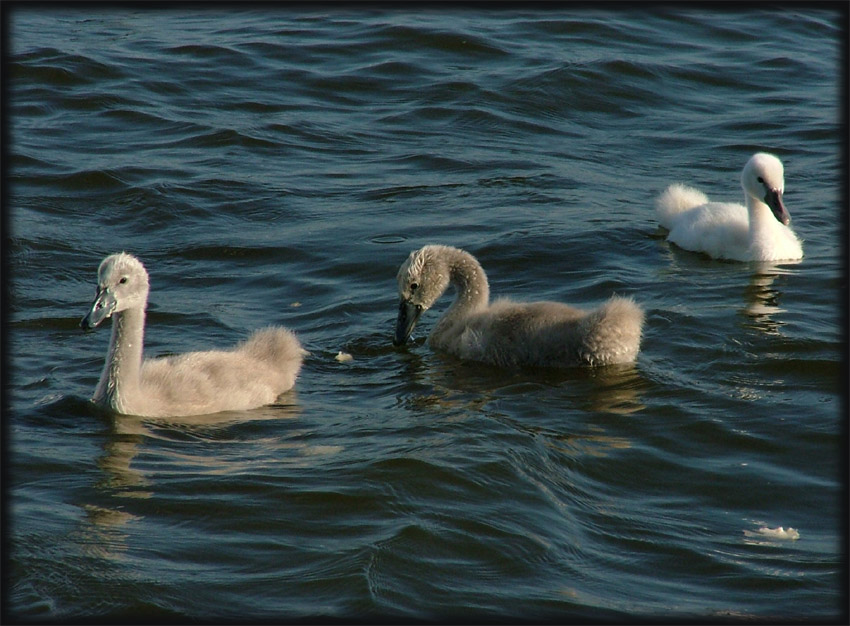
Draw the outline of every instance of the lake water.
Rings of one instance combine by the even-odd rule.
[[[695,8],[478,8],[358,6],[147,9],[17,5],[7,10],[4,348],[5,620],[393,620],[846,620],[846,188],[846,4]],[[424,339],[451,298],[426,315],[406,349],[391,346],[397,303],[395,273],[410,251],[428,242],[464,247],[481,260],[495,296],[559,300],[590,308],[616,293],[635,297],[648,314],[641,351],[634,367],[508,371],[466,363],[430,350]],[[271,407],[194,418],[157,420],[103,414],[89,402],[102,366],[110,329],[84,334],[77,325],[91,303],[100,259],[122,249],[140,256],[152,276],[145,352],[148,356],[228,346],[268,323],[292,327],[310,353],[295,389]],[[742,201],[740,168],[758,149],[776,153],[786,165],[786,206],[805,248],[802,262],[773,265],[721,262],[670,246],[653,217],[653,199],[669,182],[686,181],[720,200]]]

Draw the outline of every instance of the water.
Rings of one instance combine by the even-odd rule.
[[[841,50],[846,6],[721,11],[681,8],[651,10],[375,8],[235,8],[179,10],[17,7],[8,16],[5,334],[6,619],[30,621],[78,619],[135,620],[470,619],[846,619],[846,503],[845,308],[842,97],[847,93]],[[409,348],[392,348],[396,270],[411,250],[427,243],[456,244],[479,256],[495,294],[595,306],[613,293],[633,295],[647,310],[645,338],[635,367],[588,370],[504,372],[431,352],[423,340],[449,299],[425,316]],[[310,352],[295,390],[263,409],[168,421],[104,415],[89,403],[105,354],[109,330],[85,334],[77,327],[93,296],[97,264],[120,249],[138,254],[152,274],[146,352],[153,355],[229,345],[269,322],[294,328]],[[799,264],[766,265],[719,262],[669,246],[653,219],[653,197],[672,181],[687,181],[718,199],[740,200],[739,171],[751,153],[764,149],[780,155],[786,166],[786,203],[806,252]]]

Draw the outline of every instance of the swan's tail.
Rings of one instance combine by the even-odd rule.
[[[671,229],[673,218],[679,213],[708,202],[707,196],[701,192],[693,188],[680,184],[672,184],[661,194],[657,197],[655,205],[657,218],[660,224],[666,228]]]
[[[258,331],[238,346],[237,350],[264,363],[269,371],[277,371],[293,383],[299,372],[304,356],[308,354],[303,348],[293,332],[283,327],[269,327]]]
[[[599,308],[589,314],[583,321],[586,331],[582,347],[583,359],[591,365],[604,365],[620,363],[632,363],[636,358],[639,350],[644,319],[644,311],[632,298],[614,296]]]

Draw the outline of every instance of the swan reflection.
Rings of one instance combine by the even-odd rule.
[[[405,354],[405,390],[398,398],[399,405],[411,413],[440,416],[448,421],[461,421],[483,416],[501,421],[508,420],[513,427],[536,436],[545,433],[544,445],[576,455],[581,454],[605,455],[607,450],[627,448],[632,444],[627,438],[609,434],[603,426],[594,423],[586,416],[604,413],[625,416],[633,415],[646,408],[640,397],[649,385],[635,365],[628,364],[594,368],[574,368],[570,370],[541,368],[507,371],[501,368],[465,362],[450,356],[432,354],[429,359]],[[575,419],[564,418],[564,412],[574,415]],[[508,402],[513,406],[506,412],[503,408]],[[557,416],[554,430],[551,418]]]
[[[143,516],[143,509],[132,505],[130,499],[150,499],[160,491],[163,482],[159,475],[164,467],[170,473],[191,478],[199,474],[237,474],[253,471],[264,464],[286,461],[308,463],[310,455],[336,453],[332,446],[310,446],[306,443],[286,441],[279,436],[243,438],[233,434],[232,430],[252,422],[293,419],[301,414],[301,408],[294,401],[295,391],[286,395],[291,404],[270,405],[250,411],[228,412],[172,418],[148,418],[124,415],[109,415],[109,430],[103,444],[103,453],[95,462],[103,474],[94,487],[98,493],[97,504],[87,503],[78,504],[84,513],[76,533],[79,542],[89,555],[117,560],[126,549],[126,533],[122,528]],[[246,445],[252,448],[251,454],[244,454]],[[205,445],[194,445],[200,439]],[[290,429],[287,439],[291,439],[293,434]]]
[[[791,275],[796,271],[783,266],[800,262],[783,262],[782,266],[768,262],[755,264],[754,270],[750,277],[749,283],[744,292],[744,308],[739,311],[747,318],[746,326],[772,335],[778,335],[781,327],[784,323],[772,318],[777,314],[785,312],[780,306],[781,292],[773,286],[778,276]]]

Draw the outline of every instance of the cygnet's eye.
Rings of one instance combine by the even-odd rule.
[[[124,284],[127,283],[127,277],[122,277],[119,281],[120,284]]]
[[[758,182],[764,184],[765,181],[764,181],[763,177],[759,176],[757,179]]]
[[[410,284],[410,288],[411,292],[415,292],[419,287],[418,283],[414,283],[416,282]]]

